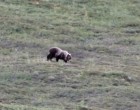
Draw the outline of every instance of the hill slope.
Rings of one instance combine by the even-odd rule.
[[[140,13],[139,9],[140,5],[140,0],[118,0],[116,1],[108,0],[41,0],[38,2],[34,0],[1,0],[0,3],[0,76],[0,109],[5,110],[49,110],[118,110],[139,110],[140,96],[140,38]],[[53,46],[57,46],[67,50],[72,54],[72,59],[68,64],[61,61],[57,63],[55,61],[51,62],[46,62],[46,55],[48,49]]]

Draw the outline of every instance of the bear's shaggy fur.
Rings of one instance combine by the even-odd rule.
[[[71,61],[71,55],[68,51],[60,49],[59,47],[53,47],[49,49],[49,54],[47,56],[47,60],[53,60],[51,59],[56,58],[57,63],[59,60],[60,59],[64,61],[65,62],[69,61],[70,59]]]

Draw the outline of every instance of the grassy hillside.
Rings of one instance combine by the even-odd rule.
[[[39,2],[32,0],[0,0],[0,109],[3,110],[139,110],[140,108],[140,40],[140,0],[39,0]],[[46,61],[46,54],[48,53],[48,49],[53,46],[57,46],[67,50],[72,54],[72,59],[68,64],[61,61],[57,63],[55,61],[51,62]]]

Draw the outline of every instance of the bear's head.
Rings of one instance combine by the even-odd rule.
[[[72,57],[71,54],[68,54],[66,58],[67,61],[71,60]]]
[[[65,51],[63,51],[63,53],[62,51],[59,57],[59,58],[64,60],[66,62],[70,60],[71,60],[72,56],[71,58],[71,54]]]

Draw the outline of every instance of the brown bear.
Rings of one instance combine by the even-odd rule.
[[[60,59],[64,61],[65,63],[70,60],[71,60],[71,55],[68,51],[60,49],[59,47],[53,47],[49,49],[49,54],[47,56],[47,60],[53,60],[51,59],[56,58],[57,63],[59,60]]]

